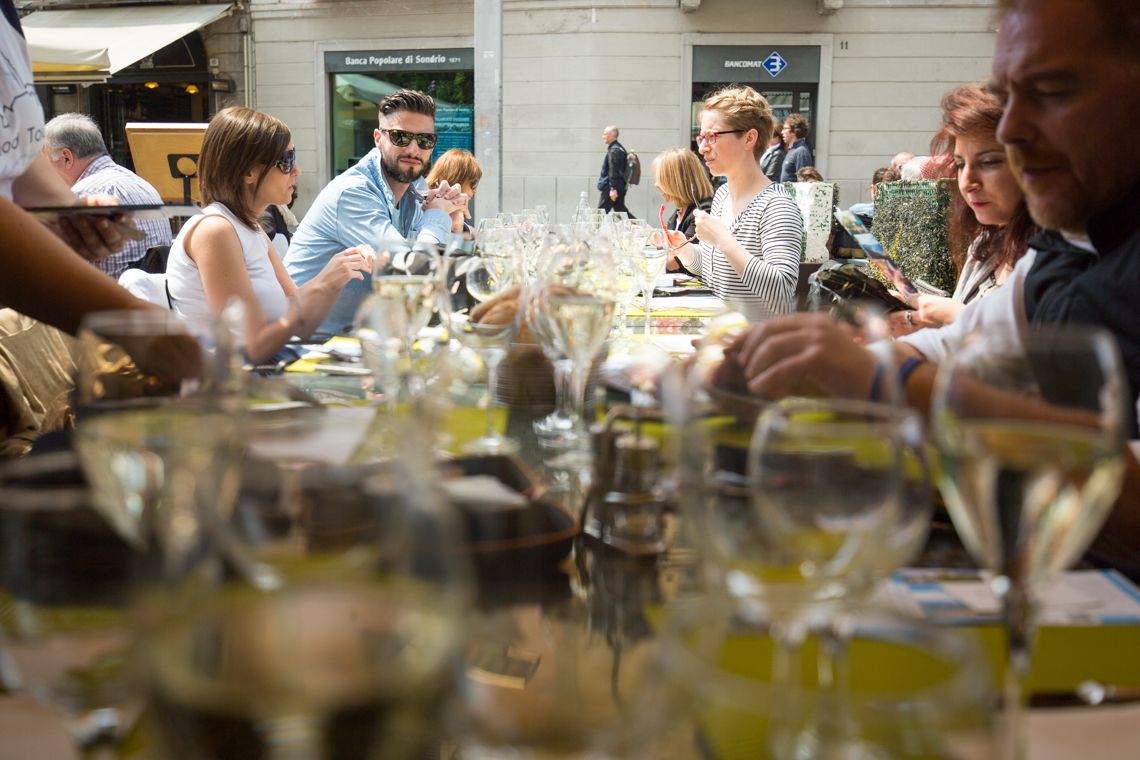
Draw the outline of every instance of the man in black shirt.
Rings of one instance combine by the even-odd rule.
[[[1002,289],[1020,282],[1021,303],[1003,312],[992,307],[1004,300],[991,296],[966,308],[955,323],[937,332],[960,330],[970,321],[982,329],[1001,323],[1002,315],[1017,312],[1017,322],[1092,324],[1113,332],[1123,357],[1134,413],[1130,415],[1131,438],[1138,435],[1136,414],[1140,392],[1140,143],[1132,134],[1140,119],[1140,4],[1133,0],[1001,0],[1001,17],[990,87],[1006,109],[996,136],[1007,148],[1009,161],[1034,219],[1047,231],[1030,241],[1030,252],[1016,268]],[[867,396],[877,365],[869,351],[852,343],[833,322],[821,315],[797,315],[750,329],[728,350],[733,360],[724,362],[724,382],[745,385],[750,392],[775,398],[787,394],[795,381],[807,377],[839,394]],[[1140,578],[1140,465],[1129,455],[1124,490],[1094,547],[1094,554]],[[929,409],[935,369],[929,362],[913,367],[904,380],[908,401],[917,408]],[[900,343],[899,357],[914,356]]]
[[[603,139],[608,146],[597,187],[601,194],[599,208],[608,211],[629,212],[624,203],[627,188],[625,176],[627,168],[627,152],[617,140],[619,132],[617,126],[609,126],[604,130]]]

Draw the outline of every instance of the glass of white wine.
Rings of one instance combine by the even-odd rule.
[[[992,589],[1002,603],[1008,645],[1004,704],[1007,734],[1004,756],[1016,760],[1026,757],[1023,718],[1024,680],[1031,666],[1037,600],[1046,585],[1081,556],[1106,520],[1121,489],[1130,409],[1122,365],[1113,337],[1105,330],[1083,326],[1033,325],[1017,331],[987,330],[940,367],[932,407],[933,428],[942,459],[940,484],[957,531],[976,561],[993,572]]]
[[[634,350],[641,344],[629,336],[627,324],[627,311],[629,303],[641,287],[641,280],[639,268],[630,254],[626,250],[616,249],[615,262],[617,281],[617,317],[618,335],[611,348],[611,354],[628,352]]]
[[[572,361],[571,388],[576,426],[565,438],[567,445],[574,450],[566,453],[583,466],[588,466],[592,458],[589,435],[585,420],[585,399],[587,378],[594,358],[601,348],[612,327],[617,298],[617,268],[608,240],[601,236],[587,236],[573,241],[569,247],[553,251],[535,285],[536,291],[533,302],[536,316],[541,324],[536,336],[543,341],[549,341],[556,352]]]
[[[522,324],[525,301],[521,268],[521,246],[514,229],[497,228],[483,235],[477,255],[453,255],[442,259],[439,294],[440,312],[448,327],[449,335],[478,353],[486,368],[487,405],[486,424],[483,436],[463,444],[463,451],[474,454],[496,455],[515,453],[519,442],[500,433],[496,427],[495,400],[499,365]]]
[[[417,370],[416,351],[417,337],[430,321],[437,307],[438,300],[436,291],[439,285],[439,252],[436,246],[418,241],[386,241],[379,247],[390,254],[390,262],[384,273],[377,272],[373,277],[373,296],[388,302],[390,308],[403,310],[403,340],[409,363],[408,379],[410,392],[415,396],[422,392],[424,377]]]
[[[453,515],[429,484],[434,471],[425,430],[409,427],[403,433],[403,454],[376,466],[310,469],[302,475],[298,510],[289,516],[276,512],[273,497],[241,504],[235,514],[235,533],[257,561],[273,565],[284,580],[279,588],[265,592],[233,578],[190,605],[172,598],[160,623],[149,628],[140,651],[149,711],[166,755],[176,760],[208,757],[223,760],[256,757],[293,758],[382,758],[413,760],[438,751],[441,709],[453,683],[468,593],[465,568]]]
[[[117,534],[91,505],[91,497],[74,452],[64,451],[34,455],[0,465],[0,628],[0,654],[7,662],[0,670],[0,683],[8,693],[26,694],[60,711],[80,750],[92,750],[103,742],[114,743],[129,730],[142,704],[129,673],[128,658],[134,638],[130,623],[130,603],[135,584],[154,570],[152,557]]]

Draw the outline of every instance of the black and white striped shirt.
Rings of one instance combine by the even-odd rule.
[[[747,264],[742,277],[737,274],[723,253],[709,244],[701,243],[691,270],[729,306],[743,312],[751,322],[793,311],[803,243],[804,227],[800,210],[782,184],[774,183],[755,196],[729,228],[729,232],[753,257]],[[710,213],[718,219],[728,194],[728,185],[722,185],[714,196]]]

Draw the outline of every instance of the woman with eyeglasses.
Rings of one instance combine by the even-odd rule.
[[[753,321],[793,311],[804,229],[800,210],[784,187],[767,179],[759,163],[772,137],[774,121],[768,102],[750,87],[732,86],[720,90],[705,99],[697,141],[699,151],[712,175],[727,179],[714,195],[710,212],[694,211],[696,234],[700,247],[687,243],[681,232],[669,232],[670,244],[682,264],[709,286],[718,297]]]
[[[299,171],[289,128],[276,118],[247,108],[230,106],[214,116],[204,135],[198,169],[203,215],[190,219],[172,245],[166,272],[170,304],[175,312],[192,320],[215,317],[232,298],[238,297],[245,306],[245,350],[252,362],[264,362],[282,349],[292,336],[307,337],[322,323],[348,281],[368,277],[377,261],[373,248],[362,244],[333,256],[318,276],[297,288],[257,220],[270,204],[289,204]]]
[[[694,213],[698,209],[705,212],[710,211],[714,190],[696,155],[690,150],[683,148],[673,148],[659,154],[653,163],[655,186],[667,203],[673,206],[675,210],[668,220],[664,220],[664,206],[661,211],[662,227],[668,231],[680,232],[686,241],[694,240],[696,233],[696,219]],[[679,271],[683,269],[672,249],[667,264],[668,271]]]
[[[465,228],[465,219],[471,219],[469,204],[472,197],[476,194],[482,171],[476,159],[469,151],[453,148],[445,152],[435,162],[426,180],[428,187],[433,190],[439,188],[444,181],[452,188],[459,187],[465,198],[461,208],[452,213],[452,232],[463,232]]]

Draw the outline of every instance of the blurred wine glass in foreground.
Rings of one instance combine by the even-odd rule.
[[[400,455],[379,464],[347,467],[312,466],[301,473],[295,511],[282,515],[274,489],[245,492],[233,516],[233,534],[253,561],[272,567],[283,581],[276,590],[258,590],[237,573],[190,606],[170,598],[160,623],[149,628],[141,651],[146,691],[161,741],[170,758],[384,758],[412,760],[438,750],[440,711],[455,679],[455,665],[469,589],[454,516],[429,485],[435,473],[425,430],[404,428]]]
[[[992,590],[1002,603],[1008,645],[1005,702],[1007,738],[1004,755],[1013,760],[1025,758],[1023,717],[1024,681],[1031,666],[1037,599],[1048,583],[1079,558],[1100,530],[1120,492],[1124,468],[1127,415],[1134,412],[1127,403],[1127,387],[1115,341],[1108,331],[1077,326],[1033,325],[1018,331],[991,330],[974,340],[940,367],[933,400],[932,421],[942,459],[941,486],[957,532],[977,562],[993,572]]]
[[[8,660],[0,672],[0,680],[7,692],[27,694],[61,711],[80,749],[90,749],[100,743],[117,741],[138,715],[140,702],[129,674],[128,660],[134,638],[129,610],[135,583],[152,575],[152,558],[117,534],[95,510],[74,453],[56,452],[7,463],[0,468],[0,653]]]

